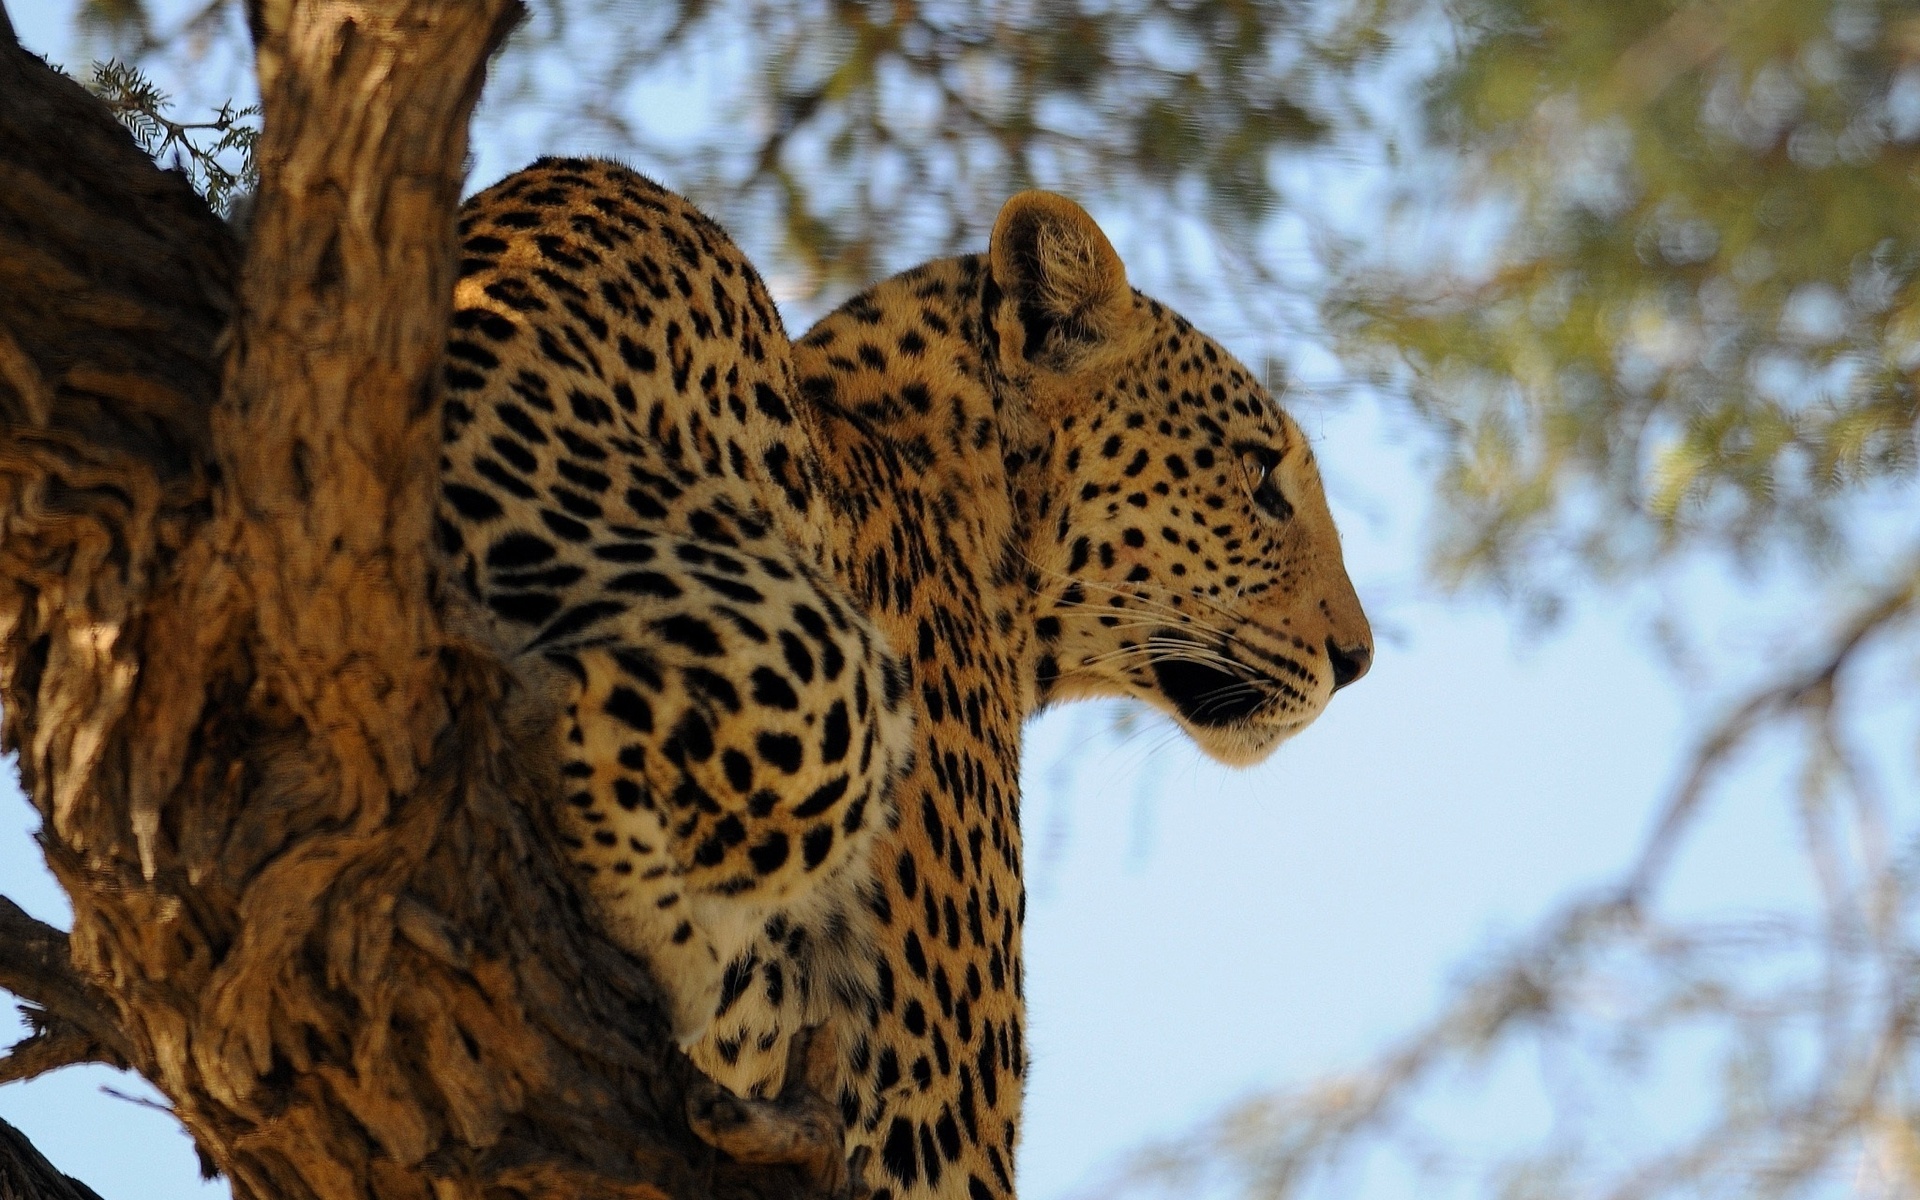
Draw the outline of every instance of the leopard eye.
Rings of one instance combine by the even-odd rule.
[[[1288,520],[1293,514],[1293,508],[1280,489],[1273,472],[1281,457],[1278,452],[1263,446],[1248,444],[1236,448],[1241,469],[1251,498],[1257,507],[1276,520]]]

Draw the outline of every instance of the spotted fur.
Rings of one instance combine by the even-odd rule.
[[[651,961],[672,999],[675,1027],[686,1045],[698,1044],[729,996],[724,972],[777,915],[797,940],[776,1005],[784,1021],[807,1017],[818,978],[864,988],[868,964],[849,948],[873,836],[888,819],[888,784],[912,749],[902,676],[877,629],[823,572],[823,505],[807,442],[791,408],[791,346],[760,280],[724,232],[678,197],[611,163],[547,160],[474,198],[462,213],[463,260],[448,352],[442,539],[458,577],[487,610],[503,646],[557,668],[567,680],[561,830],[612,932]],[[707,1038],[706,1053],[737,1069],[736,1045]]]
[[[829,1036],[850,1158],[865,1162],[876,1200],[1011,1197],[1026,1053],[1020,930],[1024,914],[1018,788],[1022,722],[1048,703],[1083,696],[1131,696],[1162,709],[1223,762],[1255,762],[1319,715],[1333,691],[1366,671],[1372,648],[1305,437],[1250,374],[1212,340],[1127,284],[1121,263],[1091,218],[1063,197],[1028,192],[1007,202],[986,253],[925,264],[853,298],[792,346],[750,266],[721,231],[678,198],[610,163],[546,159],[472,200],[461,222],[467,256],[450,351],[443,540],[458,575],[491,613],[504,649],[557,668],[567,688],[564,832],[612,935],[655,965],[696,1063],[742,1096],[774,1094],[796,1029],[820,1024]]]

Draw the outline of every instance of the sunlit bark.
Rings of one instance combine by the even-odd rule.
[[[37,1008],[16,1077],[74,1060],[122,1063],[154,1083],[238,1197],[804,1196],[793,1170],[730,1164],[690,1134],[683,1116],[691,1069],[668,1041],[644,972],[591,933],[536,818],[550,787],[544,695],[462,634],[462,614],[437,592],[428,547],[439,429],[437,382],[454,261],[453,227],[471,110],[490,54],[519,14],[516,0],[262,1],[251,7],[264,105],[263,179],[245,251],[179,177],[156,169],[89,95],[19,48],[0,19],[0,730],[43,821],[46,856],[76,910],[69,944],[12,909],[0,915],[0,983]],[[44,1170],[20,1194],[72,1198]],[[0,1172],[26,1159],[0,1144]]]

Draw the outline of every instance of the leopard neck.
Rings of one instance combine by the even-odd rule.
[[[846,1080],[864,1079],[892,1099],[860,1112],[852,1088],[842,1095],[850,1153],[864,1149],[902,1185],[914,1181],[913,1128],[917,1127],[929,1186],[938,1178],[931,1129],[965,1149],[945,1167],[975,1195],[992,1179],[1010,1195],[1026,1059],[1022,930],[1025,910],[1020,829],[1021,728],[1034,696],[1025,662],[1033,619],[1031,593],[1009,583],[1005,566],[1017,532],[983,312],[984,270],[979,257],[938,261],[881,284],[833,313],[794,345],[800,422],[808,432],[834,528],[831,571],[885,635],[906,668],[915,721],[913,766],[893,788],[894,818],[874,848],[873,915],[882,981],[868,1028],[840,1048]]]
[[[981,255],[935,261],[882,282],[836,309],[793,345],[801,411],[835,520],[860,531],[832,570],[883,619],[917,609],[909,593],[927,589],[939,604],[985,618],[971,652],[1017,663],[1023,656],[1030,593],[1007,578],[1008,549],[1019,542],[1001,414],[1001,391],[983,306],[983,292],[994,292]],[[1031,705],[1031,688],[1015,682],[1028,674],[1012,668],[1008,681],[1012,720],[1023,720]],[[910,656],[920,632],[910,627],[912,639],[895,645]]]

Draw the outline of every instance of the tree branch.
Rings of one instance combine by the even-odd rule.
[[[30,1143],[20,1131],[0,1120],[0,1200],[102,1200],[95,1192],[84,1184],[57,1171]],[[4,12],[0,10],[0,19],[4,19]]]
[[[0,1059],[0,1084],[80,1062],[104,1062],[125,1068],[132,1049],[119,1029],[109,1007],[72,967],[67,935],[29,916],[9,899],[0,896],[0,987],[41,1010],[36,1034],[17,1045],[5,1059]]]
[[[75,1027],[27,1008],[28,1019],[41,1027],[37,1031],[12,1047],[0,1060],[0,1085],[27,1080],[67,1066],[97,1063],[124,1069],[127,1065],[125,1059]]]

